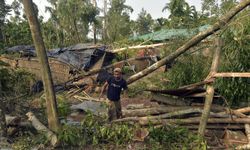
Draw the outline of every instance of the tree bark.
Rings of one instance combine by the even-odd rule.
[[[207,123],[207,121],[209,117],[211,107],[214,95],[214,88],[212,84],[213,83],[211,83],[207,85],[207,87],[205,99],[205,103],[204,108],[200,122],[200,127],[199,125],[198,133],[202,136],[204,136]],[[216,46],[217,46],[215,50],[213,59],[211,69],[209,74],[213,74],[217,72],[219,64],[221,50],[222,44],[222,42],[220,38],[217,38],[216,41]]]
[[[96,25],[94,21],[93,24],[93,32],[94,44],[98,43],[97,42],[97,41],[96,34],[97,36],[96,31]],[[92,0],[93,5],[96,10],[97,3],[96,2],[96,1],[97,0]]]
[[[179,119],[154,119],[150,120],[146,119],[144,120],[139,120],[139,124],[142,125],[146,125],[153,124],[151,125],[162,124],[169,124],[173,123],[178,124],[196,124],[200,123],[200,117],[196,117],[198,118]],[[235,119],[229,118],[209,118],[207,122],[207,123],[214,124],[243,124],[250,123],[250,119],[248,118],[233,118]]]
[[[130,110],[124,110],[122,111],[124,116],[129,117],[135,117],[133,116],[141,117],[151,115],[153,115],[165,113],[176,111],[187,109],[189,109],[193,107],[190,106],[168,106],[166,107],[156,107],[140,109]],[[193,109],[194,108],[195,108],[194,106]]]
[[[33,40],[36,50],[39,60],[41,64],[41,70],[44,86],[46,98],[47,113],[48,117],[48,121],[49,127],[52,131],[57,132],[59,128],[59,123],[57,111],[57,106],[55,94],[53,86],[53,82],[52,80],[51,73],[45,48],[40,29],[40,26],[37,18],[34,12],[33,4],[32,0],[23,0],[23,3],[26,16],[27,16],[31,31]]]
[[[174,52],[164,58],[147,68],[143,70],[132,76],[127,80],[128,84],[130,84],[135,81],[143,77],[156,70],[167,63],[169,63],[188,50],[188,49],[197,44],[204,39],[210,35],[211,35],[222,28],[223,27],[238,13],[249,5],[250,5],[250,0],[243,0],[245,1],[241,1],[237,6],[230,10],[230,11],[220,18],[218,20],[213,26],[205,31],[201,32],[195,36]]]

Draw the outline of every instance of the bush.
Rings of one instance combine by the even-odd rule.
[[[149,131],[149,142],[152,147],[152,149],[166,149],[166,148],[170,150],[181,149],[191,149],[204,150],[206,149],[206,145],[198,136],[193,134],[194,133],[189,132],[187,128],[170,126],[164,126],[157,128],[156,128],[153,126],[152,125]]]

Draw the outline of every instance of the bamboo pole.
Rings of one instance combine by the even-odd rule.
[[[216,73],[213,75],[211,76],[214,77],[234,77],[232,78],[239,77],[246,78],[250,78],[250,72],[243,73],[237,72],[227,72],[225,73]]]
[[[37,17],[34,12],[33,4],[33,0],[23,0],[23,3],[26,16],[27,16],[32,35],[33,40],[35,47],[41,66],[41,70],[44,86],[46,98],[46,102],[48,119],[49,128],[56,133],[59,129],[59,122],[57,112],[57,106],[55,94],[53,86],[53,83],[50,69],[46,52],[43,40],[41,33],[40,26]]]
[[[157,44],[143,45],[132,46],[124,48],[115,49],[110,51],[110,52],[115,53],[116,53],[130,49],[136,49],[151,48],[163,46],[166,44],[164,43],[159,43]]]
[[[207,123],[207,121],[209,117],[211,107],[214,95],[214,88],[212,83],[208,84],[207,83],[207,88],[206,92],[205,103],[204,108],[200,122],[200,127],[199,125],[198,133],[202,136],[204,136]],[[213,74],[217,72],[219,63],[221,50],[222,42],[220,38],[217,38],[216,40],[216,44],[217,46],[215,50],[213,59],[211,69],[209,74]]]
[[[204,31],[199,33],[183,45],[174,52],[155,63],[149,67],[145,69],[130,77],[127,81],[128,84],[131,84],[133,82],[138,80],[152,72],[156,70],[162,66],[168,63],[169,63],[187,51],[192,47],[197,44],[210,35],[214,34],[214,33],[222,28],[237,14],[249,5],[250,5],[250,0],[245,0],[243,1],[242,1],[235,7],[229,11],[223,16],[219,18],[217,22],[210,28]]]

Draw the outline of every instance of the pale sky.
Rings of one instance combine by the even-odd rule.
[[[132,14],[131,15],[131,19],[135,20],[138,16],[139,12],[144,8],[147,12],[151,14],[151,16],[155,19],[162,17],[168,17],[169,13],[167,12],[162,12],[162,8],[166,5],[165,4],[169,2],[169,0],[126,0],[126,4],[131,6],[134,10]],[[45,14],[45,6],[47,6],[49,5],[47,1],[45,0],[33,0],[37,5],[38,6],[40,15],[45,16],[43,17],[48,20],[49,16],[46,12]],[[193,5],[196,7],[197,11],[200,11],[201,9],[201,0],[187,0],[185,1],[189,3],[189,5]],[[102,4],[103,0],[97,0],[98,5],[99,7],[103,7]],[[10,4],[14,1],[12,0],[6,0],[7,3]]]

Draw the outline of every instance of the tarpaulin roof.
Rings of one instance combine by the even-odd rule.
[[[163,29],[159,31],[142,35],[131,38],[131,40],[143,40],[160,41],[169,40],[174,39],[179,37],[183,37],[185,38],[190,37],[194,35],[199,32],[203,31],[210,27],[210,25],[205,25],[200,27],[191,29]]]
[[[83,70],[87,70],[92,66],[103,56],[106,51],[106,46],[94,46],[90,44],[76,44],[78,45],[68,46],[70,47],[60,48],[54,49],[47,51],[47,56],[55,58],[63,62],[71,65],[79,69]],[[24,53],[26,57],[27,56],[32,56],[30,57],[36,56],[35,46],[34,48],[34,46],[18,45],[20,46],[16,46],[6,49],[7,52],[13,53],[17,52],[18,53]],[[109,60],[112,61],[112,60],[113,59]]]

